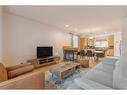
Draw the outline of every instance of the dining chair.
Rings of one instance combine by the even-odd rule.
[[[86,52],[83,50],[80,51],[80,56],[82,59],[86,56]]]
[[[93,50],[87,50],[86,54],[88,59],[94,58],[94,52],[91,51]]]

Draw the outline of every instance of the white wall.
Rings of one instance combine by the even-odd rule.
[[[9,13],[4,13],[4,37],[3,42],[4,40],[4,50],[3,54],[4,56],[3,60],[6,66],[11,65],[18,64],[22,62],[24,62],[29,59],[36,58],[36,47],[39,46],[53,46],[54,50],[54,55],[60,55],[61,57],[63,56],[63,52],[62,47],[65,45],[70,45],[71,41],[70,35],[66,32],[68,31],[64,31],[51,26],[49,26],[46,24],[40,23],[33,20],[29,19],[19,16],[14,15]]]
[[[2,45],[3,47],[2,42],[2,7],[0,5],[0,62],[2,62]]]
[[[127,17],[123,19],[123,25],[122,38],[122,53],[126,52],[127,50]]]
[[[122,74],[122,76],[126,78],[127,78],[127,17],[123,19],[123,25],[122,38],[122,50],[121,63],[121,69],[120,67]]]
[[[121,54],[121,32],[118,32],[114,33],[114,56],[120,56]]]

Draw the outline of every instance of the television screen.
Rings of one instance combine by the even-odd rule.
[[[37,47],[37,58],[44,58],[48,57],[53,56],[53,47]]]

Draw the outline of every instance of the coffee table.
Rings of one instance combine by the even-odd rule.
[[[84,75],[90,70],[92,69],[88,68],[85,68],[85,69],[81,67],[80,69],[75,71],[72,75],[69,76],[65,79],[59,84],[58,84],[53,81],[52,80],[52,73],[50,71],[46,71],[45,74],[45,89],[62,89],[60,90],[67,89],[70,85],[73,86],[70,84],[73,84],[75,79],[78,78],[79,78],[83,75]]]
[[[52,74],[53,75],[57,76],[58,77],[62,80],[66,78],[72,74],[77,70],[81,68],[79,67],[81,67],[79,63],[74,63],[68,62],[70,63],[65,63],[61,65],[50,68],[49,70]]]

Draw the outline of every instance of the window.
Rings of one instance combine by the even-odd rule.
[[[72,47],[74,48],[78,48],[79,41],[79,37],[76,35],[72,35]]]
[[[106,41],[96,41],[95,46],[96,47],[100,47],[104,48],[108,47],[108,42]]]

